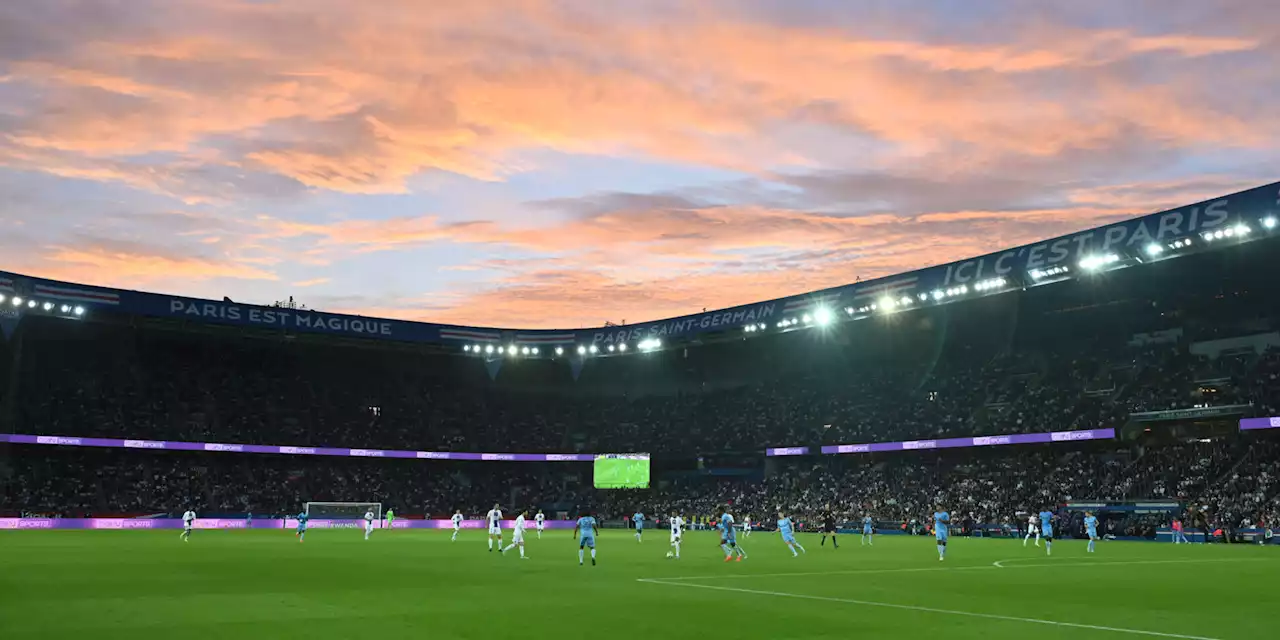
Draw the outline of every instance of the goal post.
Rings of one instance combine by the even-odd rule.
[[[376,522],[380,522],[382,518],[382,504],[375,502],[306,502],[304,511],[309,518],[317,520],[363,520],[366,512],[372,511]]]

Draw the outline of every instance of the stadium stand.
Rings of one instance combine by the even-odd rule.
[[[816,330],[694,344],[629,357],[591,359],[579,377],[557,359],[514,360],[493,376],[482,358],[388,341],[353,341],[174,322],[103,310],[84,320],[30,315],[0,347],[3,431],[13,433],[420,450],[554,452],[649,451],[659,460],[659,483],[648,491],[595,492],[584,465],[569,466],[317,458],[8,446],[0,460],[0,512],[69,515],[174,513],[191,504],[202,512],[284,514],[308,500],[378,500],[411,513],[445,515],[457,507],[478,515],[494,498],[622,515],[642,503],[651,513],[710,513],[718,503],[765,516],[778,507],[808,515],[832,504],[849,519],[869,511],[880,521],[911,526],[940,498],[974,525],[1016,525],[1017,513],[1076,500],[1168,499],[1210,505],[1215,518],[1232,526],[1274,520],[1280,510],[1279,449],[1273,434],[1239,434],[1231,421],[1243,415],[1280,416],[1279,238],[1270,239],[992,297],[884,315]],[[1118,441],[954,451],[765,460],[764,448],[1088,429],[1117,428]],[[1108,523],[1114,532],[1148,536],[1155,523],[1137,517]],[[708,468],[730,469],[728,478],[710,474]]]

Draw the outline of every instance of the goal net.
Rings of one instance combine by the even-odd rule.
[[[346,502],[306,502],[305,511],[309,518],[317,520],[363,520],[366,512],[372,512],[376,521],[380,521],[382,517],[382,503]]]

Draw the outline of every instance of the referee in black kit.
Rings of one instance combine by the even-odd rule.
[[[830,505],[827,505],[821,515],[823,523],[822,538],[819,546],[824,546],[828,535],[830,535],[833,544],[833,548],[838,549],[837,537],[837,525],[835,516],[831,509]]]

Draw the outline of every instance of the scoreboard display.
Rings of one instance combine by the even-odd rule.
[[[648,488],[650,483],[650,454],[601,454],[596,456],[594,462],[594,487],[604,489]]]

